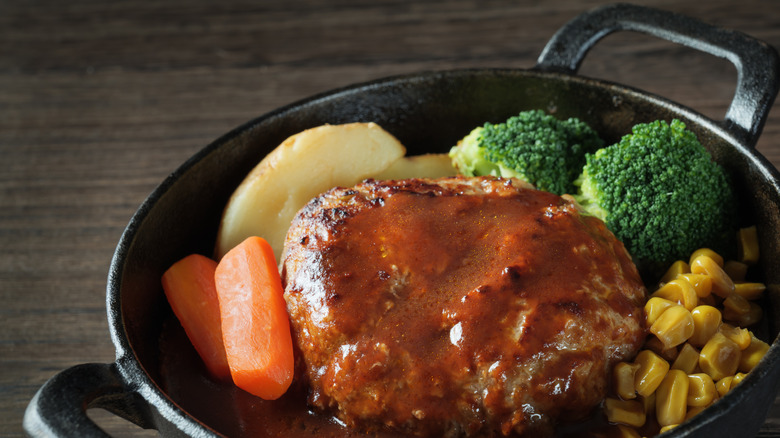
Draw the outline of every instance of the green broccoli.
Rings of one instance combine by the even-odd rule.
[[[574,197],[587,211],[605,221],[606,225],[626,246],[639,266],[648,269],[665,265],[679,259],[686,259],[696,249],[703,246],[719,248],[719,244],[728,242],[731,230],[735,229],[735,198],[727,174],[712,158],[693,132],[687,130],[684,123],[675,119],[670,123],[659,121],[637,125],[617,143],[587,155],[582,174],[575,183],[580,189]]]
[[[461,174],[468,176],[489,175],[520,178],[534,185],[539,189],[559,194],[572,193],[575,189],[573,182],[580,173],[585,161],[586,153],[594,151],[603,146],[603,142],[595,131],[579,119],[573,118],[561,120],[540,110],[529,110],[512,117],[502,123],[495,124],[487,123],[483,126],[476,128],[451,149],[450,154],[453,164]]]

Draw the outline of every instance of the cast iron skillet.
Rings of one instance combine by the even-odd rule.
[[[165,436],[218,436],[213,427],[180,408],[162,388],[158,348],[163,324],[172,317],[160,286],[161,273],[176,260],[192,252],[211,254],[222,209],[231,193],[254,164],[288,136],[318,124],[375,121],[399,138],[411,154],[445,151],[472,128],[486,121],[498,122],[524,109],[544,108],[562,117],[576,116],[588,122],[611,143],[627,132],[634,123],[673,118],[682,119],[731,173],[740,192],[745,224],[757,224],[762,245],[762,271],[769,290],[765,303],[764,339],[776,339],[780,326],[780,174],[754,147],[778,90],[778,55],[770,46],[740,33],[719,29],[680,15],[619,3],[585,13],[564,26],[545,47],[535,67],[529,70],[483,69],[423,73],[380,80],[325,93],[266,114],[226,134],[184,163],[151,194],[132,218],[117,247],[108,278],[107,307],[110,332],[117,351],[114,364],[84,364],[62,371],[40,388],[27,409],[23,425],[30,436],[107,436],[84,414],[87,407],[102,407],[143,427],[157,429]],[[738,70],[737,92],[723,121],[714,121],[669,100],[631,88],[575,75],[586,53],[598,40],[617,29],[642,32],[731,60]],[[731,392],[703,414],[673,430],[668,436],[755,436],[777,392],[780,375],[780,347],[776,340],[763,361],[738,388]],[[230,418],[238,414],[223,406]]]

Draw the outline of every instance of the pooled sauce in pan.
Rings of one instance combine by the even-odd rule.
[[[180,407],[193,417],[217,432],[228,437],[277,438],[338,438],[399,438],[399,433],[390,430],[378,431],[368,434],[350,429],[330,415],[317,412],[308,407],[306,402],[308,389],[296,384],[280,399],[273,401],[266,401],[245,392],[228,382],[217,382],[207,376],[206,369],[177,320],[172,316],[163,326],[160,342],[161,387],[166,394]],[[591,417],[585,420],[560,427],[555,437],[562,438],[581,438],[597,436],[601,438],[618,438],[622,436],[616,430],[608,427],[598,407]]]
[[[338,420],[329,415],[313,411],[306,403],[308,389],[295,382],[284,396],[274,401],[266,401],[245,392],[229,382],[218,382],[209,377],[205,368],[177,320],[173,316],[164,324],[160,340],[161,387],[175,403],[190,414],[219,433],[229,437],[269,438],[274,437],[304,438],[323,437],[373,437],[380,438],[399,437],[392,431],[378,431],[369,435],[347,428]]]

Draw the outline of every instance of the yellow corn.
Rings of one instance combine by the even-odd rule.
[[[724,320],[732,322],[741,327],[749,327],[759,322],[763,315],[763,311],[761,307],[754,302],[749,302],[749,309],[747,314],[738,313],[730,308],[724,308],[723,315]]]
[[[692,309],[691,314],[693,319],[694,327],[693,333],[687,342],[697,347],[701,347],[706,344],[709,339],[718,331],[722,321],[722,316],[720,311],[714,307],[706,305],[702,305]]]
[[[722,302],[722,298],[716,295],[712,294],[708,295],[708,296],[699,298],[699,304],[702,305],[709,305],[715,307],[719,306]]]
[[[689,379],[685,372],[678,370],[670,370],[665,377],[657,389],[656,402],[656,415],[659,425],[664,426],[678,424],[684,421],[687,409],[687,403],[689,388]]]
[[[704,407],[710,405],[716,398],[718,394],[716,388],[715,383],[711,377],[706,373],[688,374],[689,384],[689,389],[687,399],[687,405],[695,407]]]
[[[748,301],[744,298],[736,293],[733,293],[724,299],[723,303],[724,309],[724,313],[742,318],[750,312],[750,305]]]
[[[678,354],[678,349],[675,347],[669,347],[665,346],[663,342],[658,338],[654,336],[649,336],[645,342],[644,347],[654,352],[663,358],[668,361],[673,361],[677,358]]]
[[[717,262],[707,255],[701,255],[692,260],[691,267],[692,274],[706,274],[712,278],[712,293],[723,298],[727,297],[734,292],[734,284],[722,268]]]
[[[660,286],[645,304],[646,324],[653,335],[646,340],[645,346],[632,363],[621,362],[613,368],[613,387],[618,397],[605,400],[605,411],[618,436],[633,438],[640,435],[636,429],[645,424],[646,416],[654,414],[662,434],[697,414],[738,384],[760,361],[770,347],[744,328],[758,322],[764,314],[761,307],[752,302],[765,294],[766,284],[746,281],[750,264],[758,261],[758,245],[755,227],[739,230],[740,246],[739,260],[724,261],[723,257],[710,249],[702,248],[692,254],[688,263],[680,260],[671,265],[660,281]]]
[[[733,375],[737,370],[741,357],[741,351],[736,343],[718,332],[705,344],[701,351],[699,359],[699,365],[702,371],[710,375],[716,381],[728,376]]]
[[[661,314],[668,308],[677,305],[677,304],[672,301],[663,298],[657,297],[650,297],[646,303],[644,309],[645,310],[646,322],[648,326],[652,325]]]
[[[716,389],[720,397],[724,396],[730,391],[733,378],[733,376],[726,376],[716,382]]]
[[[749,330],[743,328],[737,327],[727,323],[723,323],[718,330],[722,334],[733,341],[739,346],[740,350],[744,350],[750,346],[751,342],[751,335]]]
[[[735,293],[744,298],[748,300],[756,300],[762,297],[763,294],[766,289],[766,285],[762,283],[750,282],[745,283],[735,283]]]
[[[651,297],[660,297],[677,303],[682,305],[689,310],[693,309],[698,303],[698,296],[693,286],[683,277],[679,277],[666,283],[652,294]]]
[[[681,260],[677,260],[679,261],[674,262],[662,277],[659,283],[666,283],[678,277],[678,275],[690,273],[690,268],[689,264]]]
[[[741,262],[748,264],[753,264],[757,262],[759,258],[759,245],[758,241],[757,230],[755,226],[739,229],[737,236],[738,250],[738,257]]]
[[[668,362],[655,353],[649,350],[642,350],[636,357],[634,362],[639,364],[639,368],[636,372],[635,377],[635,386],[637,394],[646,397],[655,392],[669,370],[670,366]]]
[[[681,306],[673,306],[665,310],[650,327],[650,332],[657,336],[662,342],[666,348],[671,348],[681,344],[693,335],[694,329],[694,322],[690,311]]]
[[[654,392],[647,396],[642,396],[638,397],[638,401],[643,405],[644,412],[649,415],[655,411],[656,400],[656,396],[655,392]]]
[[[763,309],[757,304],[753,302],[750,302],[750,310],[748,314],[740,320],[740,327],[748,327],[758,323],[762,319],[763,315]]]
[[[724,261],[723,257],[713,250],[708,248],[701,248],[694,251],[690,256],[689,263],[692,264],[695,259],[700,256],[706,256],[712,259],[720,267],[724,267]]]
[[[725,262],[724,267],[724,272],[735,282],[739,282],[743,281],[746,277],[748,268],[748,264],[738,261],[734,260],[730,260]]]
[[[604,403],[604,411],[610,423],[622,424],[630,426],[639,427],[643,426],[646,420],[646,416],[642,404],[635,400],[624,400],[608,397]]]
[[[610,434],[609,437],[620,438],[642,438],[642,436],[633,428],[618,424],[616,425],[617,429],[617,434],[615,435]]]
[[[639,368],[639,364],[633,363],[619,362],[613,369],[613,378],[615,391],[622,399],[627,400],[636,398],[636,392],[634,382],[635,374]]]
[[[695,349],[691,344],[685,343],[680,350],[670,369],[678,369],[684,371],[687,375],[692,373],[697,369],[699,358],[699,351]]]
[[[751,343],[742,353],[738,367],[739,371],[746,373],[751,371],[760,361],[764,356],[770,347],[767,343],[755,337],[751,334]]]
[[[737,372],[733,377],[730,385],[730,389],[734,389],[746,376],[747,378],[747,374],[745,373]]]
[[[679,277],[685,278],[693,287],[696,293],[699,298],[710,296],[712,291],[712,278],[705,274],[694,274],[690,273],[688,274],[683,274]]]
[[[702,412],[706,407],[695,407],[689,406],[687,411],[685,420],[687,421],[688,420],[698,414]]]

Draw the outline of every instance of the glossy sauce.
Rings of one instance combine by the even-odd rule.
[[[211,382],[176,321],[166,325],[161,341],[162,384],[166,392],[193,416],[228,436],[278,437],[349,436],[400,436],[376,422],[360,432],[309,404],[326,408],[335,400],[347,400],[354,409],[381,409],[393,421],[408,421],[411,412],[420,414],[421,431],[430,432],[465,405],[471,409],[485,409],[502,418],[512,418],[506,400],[523,403],[532,398],[536,406],[568,406],[554,413],[587,419],[602,394],[586,394],[592,389],[604,391],[573,371],[590,360],[602,364],[640,346],[643,332],[621,333],[622,328],[598,317],[608,309],[630,320],[638,319],[637,309],[644,300],[643,289],[631,261],[599,221],[581,216],[558,197],[541,192],[519,198],[513,195],[447,197],[394,193],[381,197],[381,208],[369,208],[351,216],[348,210],[320,213],[339,227],[333,234],[308,233],[303,257],[308,261],[294,281],[308,286],[301,299],[318,309],[306,318],[293,314],[299,345],[309,348],[300,334],[303,327],[322,336],[349,340],[307,352],[309,381],[301,375],[289,392],[278,401],[261,401],[227,383]],[[600,348],[566,351],[569,343],[581,342],[562,335],[570,331],[579,335],[620,339],[626,348],[606,351]],[[475,371],[491,376],[478,399],[460,389],[469,383]],[[624,293],[607,293],[597,300],[589,298],[588,289],[602,289],[590,283],[602,283],[625,289]],[[523,391],[512,393],[501,383],[510,377],[524,383]],[[378,392],[400,381],[406,390]],[[565,429],[564,436],[585,435],[581,428]],[[535,367],[529,376],[517,371],[517,365]],[[552,358],[540,364],[534,359],[542,352]],[[597,420],[587,424],[588,431],[604,426]],[[374,394],[382,395],[381,404],[371,404]],[[587,328],[577,325],[588,320]]]
[[[172,316],[164,324],[160,339],[160,386],[173,401],[190,415],[218,433],[228,437],[274,438],[339,438],[389,438],[403,436],[392,430],[377,430],[367,433],[346,427],[342,422],[329,414],[315,411],[307,405],[308,389],[298,382],[280,400],[266,401],[253,396],[239,389],[229,382],[218,382],[209,377],[205,368],[177,320]],[[608,425],[599,409],[595,409],[590,417],[564,425],[556,433],[557,438],[622,438],[620,432]]]
[[[306,354],[312,404],[324,409],[338,405],[344,422],[368,429],[384,424],[435,436],[448,432],[445,426],[454,418],[467,430],[544,430],[552,415],[585,416],[604,394],[606,381],[597,371],[618,360],[630,357],[640,345],[644,334],[640,320],[644,291],[636,270],[619,242],[594,218],[581,216],[571,203],[544,191],[511,189],[471,195],[425,187],[399,187],[378,184],[353,192],[333,193],[335,198],[354,196],[335,207],[326,203],[303,221],[299,247],[293,253],[295,274],[288,277],[287,298],[298,343]]]

